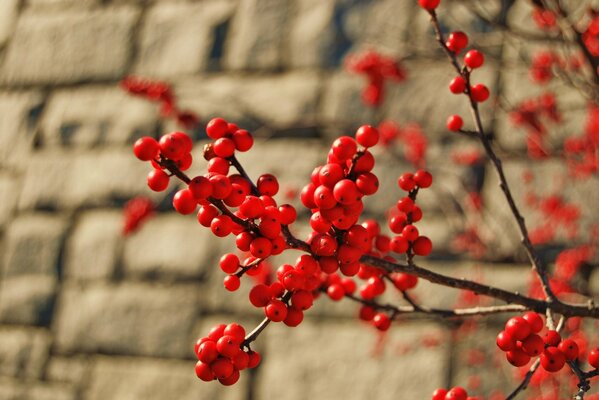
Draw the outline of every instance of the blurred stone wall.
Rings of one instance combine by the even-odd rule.
[[[297,329],[271,325],[257,342],[265,361],[254,373],[243,372],[241,381],[233,389],[200,382],[194,375],[193,342],[217,322],[242,321],[249,328],[262,318],[247,302],[248,281],[237,294],[225,293],[216,260],[232,245],[231,240],[216,240],[192,218],[174,214],[163,196],[150,193],[144,182],[148,167],[134,158],[130,146],[139,135],[156,135],[176,128],[172,123],[159,120],[156,105],[125,95],[117,85],[128,73],[171,81],[182,106],[198,112],[204,120],[219,114],[261,133],[254,150],[240,157],[252,176],[267,172],[278,174],[284,190],[302,187],[314,165],[324,160],[329,139],[362,123],[391,118],[401,123],[420,122],[428,134],[430,159],[444,159],[454,149],[472,145],[452,138],[443,128],[446,114],[465,111],[465,102],[451,102],[446,86],[452,73],[445,59],[436,51],[426,17],[411,0],[0,0],[0,370],[0,399],[70,400],[169,399],[426,399],[436,386],[466,382],[472,372],[461,349],[438,339],[448,336],[446,324],[421,320],[399,324],[385,340],[355,319],[355,307],[322,300]],[[434,238],[436,257],[425,265],[461,276],[479,276],[509,289],[524,290],[528,273],[517,264],[523,259],[503,205],[494,206],[489,235],[502,239],[489,257],[510,262],[479,268],[448,251],[455,226],[433,194],[422,193],[425,215],[421,231]],[[497,93],[509,92],[514,103],[534,92],[522,63],[525,46],[474,18],[460,2],[442,12],[444,25],[473,32],[473,42],[488,51],[488,64],[478,75]],[[370,47],[405,59],[409,80],[389,88],[387,101],[377,114],[362,106],[359,95],[363,80],[344,71],[341,63],[347,52]],[[123,203],[138,194],[163,202],[159,213],[138,232],[125,238],[121,235]],[[370,202],[369,214],[380,213],[398,197],[394,179],[410,166],[383,153],[376,169],[390,190]],[[485,121],[507,148],[520,152],[524,142],[507,122],[503,112],[485,104]],[[440,191],[459,193],[459,179],[466,171],[448,163],[432,165]],[[456,298],[455,291],[439,289],[422,282],[415,294],[429,305],[450,305]],[[491,369],[484,388],[500,387],[510,380],[509,370]],[[508,14],[512,24],[527,29],[529,8],[519,4]],[[512,158],[505,164],[510,177],[518,181],[524,163]],[[491,178],[484,183],[484,193],[492,203],[499,195]],[[580,185],[579,191],[597,205],[597,187]],[[497,1],[476,2],[484,11],[497,12]],[[471,341],[490,348],[484,330]],[[202,132],[192,132],[199,142],[193,156],[200,159]],[[314,128],[314,121],[337,121],[326,129]],[[568,115],[580,125],[581,114]]]

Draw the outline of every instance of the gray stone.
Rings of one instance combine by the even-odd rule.
[[[42,103],[42,96],[37,92],[2,92],[0,95],[0,114],[2,117],[0,120],[0,131],[3,133],[0,136],[0,165],[14,167],[18,170],[23,169],[23,159],[28,157],[32,146],[34,122]]]
[[[13,28],[17,19],[18,5],[19,4],[18,0],[6,0],[0,3],[0,47],[4,45],[7,41],[12,33]]]
[[[68,285],[62,290],[58,306],[58,315],[54,324],[55,340],[55,347],[58,353],[86,352],[104,352],[122,354],[134,354],[164,357],[189,357],[191,345],[188,341],[195,319],[201,307],[200,298],[201,293],[196,286],[185,285],[165,286],[129,283],[116,286],[99,285],[81,286]]]
[[[187,400],[233,400],[246,398],[247,388],[247,371],[242,372],[240,381],[231,387],[224,387],[216,383],[204,383],[198,380],[193,371],[195,361],[178,361],[156,360],[140,358],[106,357],[98,357],[94,364],[89,388],[86,393],[86,399],[93,400],[102,400],[106,399],[117,400],[143,399],[150,400],[174,399]]]
[[[404,324],[391,328],[384,347],[373,356],[377,343],[377,334],[374,328],[362,325],[354,321],[338,321],[321,322],[304,321],[296,330],[278,324],[269,326],[264,338],[260,338],[266,345],[265,356],[258,377],[258,398],[273,398],[302,399],[313,397],[331,399],[362,399],[366,398],[393,399],[406,396],[416,399],[428,398],[434,389],[442,385],[444,366],[444,351],[440,348],[414,346],[410,343],[423,335],[440,334],[440,329],[432,325]],[[410,345],[410,351],[398,356],[396,348]]]
[[[2,77],[5,82],[26,84],[39,83],[63,83],[94,79],[112,79],[120,77],[125,71],[128,61],[132,30],[138,14],[136,9],[129,7],[116,7],[93,11],[66,10],[60,13],[26,12],[20,17],[13,37],[7,50]]]
[[[154,198],[160,198],[162,194],[154,194],[147,188],[146,176],[149,171],[149,165],[136,159],[129,148],[117,149],[108,148],[89,152],[73,152],[56,149],[39,152],[31,159],[26,168],[21,193],[18,204],[18,209],[45,208],[74,208],[85,206],[112,205],[115,200],[132,198],[137,195],[143,195]]]
[[[33,275],[22,275],[5,277],[1,282],[0,291],[0,321],[10,323],[20,324],[47,325],[52,317],[54,299],[57,288],[56,276],[47,276],[35,274]]]
[[[6,235],[7,242],[6,246],[4,276],[13,276],[31,274],[39,274],[49,276],[56,276],[58,272],[59,255],[62,245],[66,228],[66,221],[63,217],[46,214],[28,214],[15,219],[8,229]]]
[[[346,72],[331,73],[326,79],[321,109],[324,120],[337,121],[344,121],[347,123],[356,125],[367,123],[374,123],[373,111],[364,105],[361,96],[361,92],[367,83],[362,77]]]
[[[290,3],[277,0],[241,0],[234,19],[232,21],[225,56],[225,66],[230,69],[264,69],[271,70],[280,67],[283,62],[283,47],[286,39],[287,25],[290,9]]]
[[[51,340],[49,333],[45,330],[39,329],[27,329],[7,327],[0,327],[0,375],[12,377],[35,379],[40,379],[46,361],[48,357]]]
[[[179,278],[201,278],[211,269],[218,268],[215,258],[215,252],[219,247],[219,239],[213,236],[210,230],[200,225],[194,216],[183,216],[179,214],[173,214],[156,216],[151,219],[136,233],[127,239],[124,252],[124,266],[126,275],[135,276],[167,276]]]
[[[296,3],[294,12],[295,17],[292,21],[289,36],[289,64],[293,67],[322,67],[334,63],[331,56],[334,50],[334,44],[336,33],[333,27],[333,19],[335,8],[335,0],[303,0]]]
[[[196,73],[207,68],[211,50],[215,40],[215,28],[230,18],[234,9],[234,2],[218,0],[220,1],[206,1],[198,3],[161,3],[156,5],[149,10],[144,22],[141,35],[140,53],[137,60],[136,73],[148,76],[172,76]]]
[[[91,211],[80,216],[67,243],[65,258],[65,275],[67,279],[72,278],[79,280],[108,279],[112,276],[122,241],[123,216],[121,211]]]
[[[104,86],[89,86],[76,89],[55,91],[48,99],[48,104],[41,121],[40,128],[45,144],[52,146],[61,145],[67,146],[90,147],[95,145],[132,143],[134,139],[142,136],[152,135],[155,129],[158,112],[158,106],[146,100],[131,96],[121,89],[113,85],[108,87]]]

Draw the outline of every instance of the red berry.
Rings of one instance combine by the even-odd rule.
[[[461,76],[457,76],[450,82],[449,87],[450,91],[455,94],[459,94],[463,93],[466,87],[466,80]]]
[[[288,225],[292,223],[296,220],[297,216],[297,212],[296,210],[292,205],[288,204],[284,204],[278,207],[278,209],[280,214],[280,220],[279,222],[283,225]]]
[[[425,9],[431,11],[435,9],[439,6],[440,2],[440,0],[418,0],[420,6]]]
[[[219,338],[223,336],[226,325],[224,324],[219,324],[215,326],[209,331],[208,338],[211,340],[216,342]]]
[[[147,183],[150,189],[154,191],[159,192],[164,191],[168,186],[170,178],[163,170],[159,169],[155,169],[149,173],[147,177]]]
[[[421,188],[427,188],[431,186],[432,184],[433,178],[431,174],[427,171],[423,170],[418,170],[414,175],[414,179],[417,185]]]
[[[467,400],[468,395],[465,389],[461,387],[458,386],[453,388],[448,391],[445,397],[445,400]]]
[[[389,329],[391,322],[390,318],[384,313],[378,313],[373,317],[373,321],[372,319],[374,325],[378,330],[385,331]]]
[[[520,317],[513,317],[508,320],[505,326],[505,331],[516,340],[523,340],[527,338],[530,334],[532,330],[530,324],[524,318]]]
[[[397,206],[398,210],[407,213],[411,212],[414,206],[414,202],[411,198],[406,196],[401,199],[397,202]]]
[[[176,161],[180,160],[185,154],[186,144],[184,140],[180,137],[172,134],[168,134],[163,136],[162,136],[159,142],[160,151],[163,156],[171,160]]]
[[[359,175],[356,179],[356,185],[358,190],[364,195],[371,195],[377,192],[379,187],[379,182],[377,176],[369,172],[367,172]]]
[[[218,139],[224,137],[228,132],[228,123],[224,119],[220,118],[214,118],[207,123],[206,130],[207,136],[213,139]]]
[[[292,294],[291,299],[291,304],[293,308],[304,311],[310,308],[313,304],[314,296],[309,292],[305,290],[300,290]]]
[[[377,129],[369,125],[362,125],[356,132],[356,141],[362,146],[367,148],[372,147],[378,143],[379,137],[379,133]]]
[[[228,275],[228,276],[224,278],[224,282],[223,283],[226,290],[233,292],[240,288],[240,279],[238,276],[234,275]]]
[[[247,196],[243,202],[239,207],[239,210],[244,217],[252,219],[260,217],[264,212],[264,205],[260,198],[255,196]]]
[[[197,356],[200,361],[204,363],[210,363],[217,359],[219,353],[217,349],[216,342],[212,340],[207,340],[199,346]]]
[[[522,350],[531,357],[535,357],[541,354],[545,348],[545,344],[543,340],[539,335],[535,334],[530,334],[527,338],[522,341]]]
[[[173,205],[177,212],[185,215],[193,213],[197,207],[197,201],[189,189],[183,189],[178,191],[173,198]]]
[[[211,196],[213,190],[212,185],[208,179],[202,176],[198,176],[193,178],[189,184],[188,187],[192,194],[194,198],[198,200],[205,199]]]
[[[341,136],[333,142],[331,148],[333,153],[338,160],[343,161],[352,158],[357,151],[357,145],[353,138],[346,136]]]
[[[432,243],[430,239],[428,237],[424,236],[419,236],[414,242],[412,248],[415,254],[421,256],[426,256],[430,254],[432,250]]]
[[[357,188],[356,183],[348,179],[343,179],[335,184],[333,191],[333,195],[335,200],[344,205],[348,205],[354,203],[361,199],[361,195]]]
[[[513,350],[516,348],[516,340],[510,335],[504,331],[502,331],[497,335],[496,342],[497,346],[503,351],[505,352]]]
[[[303,320],[304,316],[302,311],[300,310],[291,308],[287,310],[287,314],[284,320],[283,321],[284,324],[290,327],[295,327],[299,325]]]
[[[463,122],[462,118],[458,115],[453,115],[449,116],[446,123],[447,129],[453,132],[457,132],[458,131],[462,128],[463,124]]]
[[[207,168],[208,172],[216,173],[224,175],[228,175],[230,167],[229,161],[224,158],[220,157],[215,157],[209,160]]]
[[[478,68],[482,66],[484,62],[484,54],[477,50],[469,50],[464,57],[464,62],[469,68],[474,69]]]
[[[240,376],[240,374],[238,370],[234,368],[232,374],[226,378],[219,378],[219,382],[224,386],[230,386],[234,384],[239,380]]]
[[[249,361],[249,354],[243,351],[241,351],[237,353],[237,354],[232,360],[235,368],[240,371],[245,369],[248,367]]]
[[[594,368],[595,368],[599,369],[599,346],[598,348],[591,349],[589,353],[588,360],[589,364]]]
[[[530,356],[518,349],[516,349],[506,352],[506,357],[508,361],[509,362],[513,365],[517,367],[520,367],[526,365],[530,360]]]
[[[331,300],[337,301],[341,300],[344,296],[345,294],[345,290],[344,290],[342,285],[340,284],[331,284],[327,289],[327,294]]]
[[[256,368],[259,364],[261,360],[261,357],[259,353],[254,351],[249,351],[248,354],[250,358],[248,365],[248,368]]]
[[[565,363],[566,359],[564,355],[558,348],[554,347],[547,347],[543,352],[540,357],[541,366],[548,372],[556,372],[562,369]]]
[[[238,269],[240,264],[239,259],[235,254],[231,253],[227,253],[220,258],[219,265],[222,271],[228,274],[234,274]]]
[[[231,323],[226,326],[223,332],[224,336],[225,335],[231,336],[238,344],[241,344],[245,338],[246,333],[244,328],[240,325],[235,323]]]
[[[471,96],[474,101],[478,102],[482,102],[486,101],[489,97],[490,93],[488,88],[483,84],[477,84],[471,87]]]
[[[234,142],[235,147],[238,151],[243,152],[250,150],[253,145],[253,138],[251,134],[246,130],[236,130],[233,135],[232,138]]]
[[[533,333],[539,333],[543,328],[544,324],[543,320],[541,316],[535,312],[530,312],[524,313],[523,317],[530,325]]]
[[[410,224],[411,225],[406,225],[402,231],[402,236],[407,240],[411,242],[415,241],[418,238],[419,234],[418,230],[415,226]]]
[[[271,174],[263,174],[258,178],[257,183],[257,187],[260,193],[264,195],[270,196],[274,196],[278,193],[279,189],[279,184],[275,176]]]
[[[257,237],[251,242],[250,247],[250,252],[254,257],[261,258],[265,258],[270,256],[272,249],[272,245],[270,240],[264,237]]]
[[[211,381],[215,379],[215,377],[211,369],[209,364],[204,363],[200,361],[199,360],[196,364],[195,368],[195,372],[198,378],[202,380],[203,381],[207,382]]]
[[[235,148],[235,144],[232,139],[227,138],[223,137],[216,140],[213,145],[213,150],[215,154],[219,157],[226,158],[230,157],[234,154]]]
[[[547,331],[543,339],[545,343],[549,346],[554,346],[552,347],[558,346],[561,341],[561,337],[559,333],[557,331],[553,330],[548,330],[550,331]]]
[[[399,254],[403,254],[407,251],[409,247],[409,243],[407,239],[400,235],[393,237],[390,244],[390,249],[394,252]]]
[[[570,339],[564,339],[558,346],[558,348],[564,355],[567,361],[573,361],[577,359],[579,355],[579,348],[577,344],[574,340]]]
[[[145,136],[139,139],[134,143],[133,150],[136,157],[142,161],[149,161],[154,159],[158,156],[160,149],[158,142],[154,138]]]
[[[435,390],[432,395],[432,400],[445,400],[445,397],[447,393],[447,390],[445,389],[439,388]]]
[[[239,343],[234,337],[224,334],[221,338],[219,338],[216,344],[217,349],[220,355],[228,358],[232,358],[237,355],[240,350]]]
[[[267,318],[274,322],[281,322],[286,318],[287,314],[287,306],[281,301],[276,299],[272,299],[267,305],[264,310]]]
[[[220,215],[215,217],[212,221],[210,225],[211,230],[216,236],[220,237],[224,237],[230,234],[233,228],[233,222],[228,215]]]
[[[249,295],[249,299],[252,304],[256,307],[265,307],[272,298],[271,293],[269,287],[263,284],[258,284],[251,289]]]
[[[210,364],[211,369],[215,376],[219,379],[225,379],[232,375],[234,371],[234,367],[232,363],[229,359],[225,358],[219,358]]]
[[[468,43],[468,37],[465,33],[460,31],[456,31],[449,34],[448,38],[446,42],[446,46],[453,52],[457,54],[467,47]]]
[[[416,185],[416,183],[414,179],[414,175],[410,173],[404,173],[399,177],[398,182],[398,186],[403,190],[408,192],[412,190]]]

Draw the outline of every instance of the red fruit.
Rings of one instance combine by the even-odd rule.
[[[197,354],[198,359],[202,362],[208,364],[212,362],[217,358],[219,353],[217,349],[216,342],[212,340],[207,340],[199,346]]]
[[[209,339],[215,342],[221,337],[223,336],[226,325],[224,324],[219,324],[210,329],[208,336]]]
[[[241,344],[245,338],[246,333],[244,328],[240,325],[235,323],[231,323],[226,326],[223,332],[224,335],[228,335],[234,339],[236,343]]]
[[[356,141],[362,146],[367,148],[372,147],[378,143],[379,137],[379,133],[377,129],[369,125],[362,125],[356,132]]]
[[[225,137],[221,137],[214,142],[213,147],[214,153],[219,157],[226,158],[230,157],[234,154],[235,150],[235,144],[233,140]]]
[[[147,177],[147,183],[149,188],[154,191],[159,192],[165,190],[168,186],[170,178],[163,170],[155,169],[149,173]]]
[[[445,397],[445,400],[467,400],[468,395],[465,389],[461,387],[454,387],[448,391]]]
[[[207,123],[206,130],[207,136],[213,139],[218,139],[224,137],[228,132],[228,123],[224,119],[220,118],[214,118]]]
[[[577,359],[579,355],[579,348],[577,344],[574,340],[570,339],[564,339],[558,346],[558,348],[564,355],[567,361],[573,361]]]
[[[456,31],[449,34],[448,38],[446,42],[446,46],[453,52],[457,54],[467,47],[468,43],[468,37],[465,33],[460,31]]]
[[[440,0],[418,0],[420,6],[425,9],[431,11],[435,9],[439,6],[440,2]]]
[[[343,168],[338,164],[334,163],[330,163],[321,167],[318,173],[318,183],[326,186],[332,189],[336,183],[344,177],[344,173]]]
[[[516,349],[506,352],[506,357],[508,361],[509,362],[513,365],[517,367],[520,367],[526,365],[530,360],[530,356],[523,352],[523,351]]]
[[[430,254],[432,250],[432,243],[430,239],[428,237],[424,236],[419,236],[414,242],[412,248],[415,254],[421,256],[426,256]]]
[[[224,282],[223,283],[226,290],[233,292],[240,288],[240,279],[238,276],[234,275],[228,275],[228,276],[224,278]]]
[[[253,145],[253,138],[251,134],[246,130],[236,130],[232,137],[235,147],[238,151],[243,152],[248,151]]]
[[[435,390],[432,395],[432,400],[445,400],[445,397],[447,393],[447,390],[445,389],[439,388]]]
[[[334,155],[338,160],[343,161],[352,158],[357,151],[357,145],[354,139],[348,136],[341,136],[332,143],[331,149]]]
[[[220,358],[210,364],[211,369],[215,376],[219,379],[225,379],[232,375],[234,371],[234,367],[232,363],[229,359],[225,358]]]
[[[279,222],[283,225],[288,225],[292,223],[296,220],[297,216],[297,212],[293,206],[289,204],[284,204],[278,207],[278,209],[280,214],[280,220]]]
[[[368,306],[362,305],[359,311],[359,318],[364,321],[371,321],[374,317],[376,313],[375,309],[372,308]]]
[[[338,301],[339,301],[343,298],[345,294],[345,290],[344,290],[342,285],[340,284],[331,284],[327,289],[327,294],[331,300]]]
[[[231,253],[227,253],[220,258],[219,265],[222,271],[228,274],[232,274],[236,272],[240,264],[239,259],[236,255]]]
[[[219,212],[217,208],[211,205],[210,205],[200,207],[198,214],[198,221],[201,225],[206,227],[210,227],[213,219],[218,216]]]
[[[556,372],[562,369],[565,363],[566,359],[564,355],[558,348],[554,347],[547,347],[543,352],[540,357],[541,366],[548,372]]]
[[[203,381],[207,382],[211,381],[215,379],[215,377],[211,369],[209,364],[204,363],[200,361],[199,360],[196,364],[195,368],[195,372],[198,378],[202,380]]]
[[[291,304],[293,308],[304,311],[310,308],[313,304],[314,296],[309,292],[305,290],[300,290],[292,294],[291,299]]]
[[[261,360],[261,357],[259,353],[254,351],[249,351],[248,354],[250,358],[248,365],[248,368],[256,368],[259,364]]]
[[[266,306],[271,299],[272,299],[271,292],[269,287],[263,284],[258,284],[251,289],[249,295],[249,299],[252,304],[256,307],[262,307]]]
[[[240,376],[239,370],[238,370],[234,368],[232,373],[229,377],[225,378],[219,378],[219,382],[224,386],[230,386],[234,384],[239,380]]]
[[[193,160],[193,156],[189,153],[185,153],[176,163],[177,167],[182,171],[185,171],[189,169],[192,164]]]
[[[337,249],[337,241],[332,237],[326,234],[319,234],[314,237],[310,243],[311,249],[313,253],[319,256],[332,256]]]
[[[333,193],[333,189],[323,185],[319,185],[316,189],[314,193],[314,202],[318,208],[322,210],[326,210],[334,207],[337,203]]]
[[[247,196],[243,202],[239,207],[239,210],[244,217],[253,219],[259,217],[263,214],[264,210],[264,206],[260,198],[255,196]]]
[[[145,136],[139,139],[134,143],[133,150],[136,157],[142,161],[149,161],[157,158],[160,150],[159,144],[154,138]]]
[[[466,80],[461,76],[457,76],[450,81],[449,87],[450,91],[454,94],[459,94],[463,93],[466,88]]]
[[[463,124],[463,122],[462,118],[458,115],[453,115],[449,116],[446,123],[447,129],[453,132],[457,132],[458,131],[462,128]]]
[[[342,204],[347,205],[354,203],[360,199],[361,195],[357,188],[356,183],[348,179],[343,179],[335,184],[333,191],[333,195],[335,200]]]
[[[229,173],[230,164],[229,163],[225,158],[219,157],[215,157],[209,160],[207,168],[208,172],[217,173],[221,174],[226,175]]]
[[[217,199],[224,199],[229,196],[232,190],[232,185],[230,179],[224,175],[217,174],[211,176],[208,178],[212,186],[212,194],[211,196]]]
[[[258,178],[257,183],[257,187],[259,192],[263,195],[270,196],[274,196],[278,193],[279,189],[279,184],[275,176],[271,174],[263,174]]]
[[[398,210],[407,213],[411,212],[414,206],[414,202],[411,198],[406,196],[401,199],[397,202],[397,206]]]
[[[490,93],[488,88],[483,84],[477,84],[471,87],[471,96],[474,101],[478,102],[482,102],[486,101],[489,97]]]
[[[216,346],[219,353],[221,355],[228,358],[232,358],[236,356],[239,351],[241,351],[239,346],[239,342],[233,337],[225,334],[217,341]]]
[[[474,69],[478,68],[482,66],[484,62],[484,54],[477,50],[470,50],[465,54],[464,58],[464,62],[469,68]]]
[[[193,213],[197,207],[197,201],[189,189],[183,189],[178,191],[173,198],[173,205],[176,211],[180,213],[185,215]]]
[[[358,190],[364,195],[371,195],[377,192],[379,187],[379,182],[377,176],[369,172],[367,172],[359,175],[356,179],[356,185]]]
[[[535,357],[541,354],[545,348],[545,344],[543,340],[539,335],[535,334],[530,334],[527,338],[522,341],[522,345],[521,347],[523,351],[531,357]]]
[[[433,177],[432,176],[428,171],[422,170],[418,170],[414,175],[414,179],[417,185],[421,188],[427,188],[431,186],[433,181]]]
[[[553,346],[554,347],[558,346],[561,341],[561,337],[559,333],[557,331],[553,330],[548,330],[550,331],[547,331],[543,339],[545,343],[549,346]]]
[[[389,329],[391,322],[390,318],[384,313],[378,313],[373,317],[373,321],[372,319],[374,325],[378,330],[385,331]]]
[[[248,367],[249,361],[249,354],[243,351],[241,351],[237,353],[237,355],[232,359],[235,369],[236,369],[240,371],[245,369]]]
[[[399,235],[397,236],[396,236],[391,239],[390,248],[393,252],[400,254],[401,254],[405,253],[408,249],[409,247],[409,243],[407,239],[400,235]]]
[[[267,305],[264,310],[267,318],[274,322],[281,322],[286,318],[287,314],[287,306],[281,301],[276,299],[272,299]]]
[[[224,237],[230,234],[232,230],[233,226],[233,222],[228,215],[219,215],[213,219],[210,225],[211,230],[216,236],[220,237]]]
[[[304,316],[303,311],[296,309],[291,308],[287,310],[287,314],[284,320],[283,321],[284,324],[290,327],[294,327],[298,326],[303,320]]]
[[[212,194],[212,185],[208,179],[202,176],[198,176],[193,178],[189,184],[188,187],[192,194],[195,199],[199,200],[209,198]]]
[[[589,354],[588,359],[589,364],[594,368],[599,368],[599,347],[591,350],[590,350]]]
[[[408,192],[412,190],[416,186],[416,182],[414,180],[414,175],[410,173],[404,173],[399,177],[398,182],[398,186],[403,190]]]
[[[505,331],[511,336],[515,339],[521,341],[527,338],[530,334],[532,330],[530,324],[524,318],[520,317],[513,317],[508,320],[505,326]]]
[[[543,329],[544,323],[542,318],[538,313],[534,312],[531,311],[524,314],[523,317],[530,324],[532,332],[534,333],[538,333]]]
[[[497,335],[496,342],[497,346],[503,351],[505,352],[510,351],[516,349],[516,342],[514,338],[510,335],[504,331],[502,331]]]
[[[179,136],[171,134],[166,135],[162,136],[159,142],[160,151],[163,156],[171,160],[176,161],[180,160],[186,153],[186,141]]]
[[[418,238],[419,234],[418,230],[415,226],[410,224],[410,225],[405,226],[403,230],[401,235],[407,240],[411,242],[415,241]]]

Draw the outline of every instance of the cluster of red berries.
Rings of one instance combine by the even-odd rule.
[[[432,400],[479,400],[479,397],[473,397],[469,396],[466,390],[460,386],[456,386],[448,390],[441,388],[435,390],[432,395]]]
[[[386,56],[371,50],[363,53],[350,55],[346,60],[346,65],[349,71],[365,75],[368,80],[368,84],[362,92],[362,98],[365,104],[372,106],[377,106],[381,104],[384,99],[384,87],[385,81],[389,80],[397,82],[400,82],[406,79],[406,72],[397,60],[391,57]]]
[[[398,141],[401,142],[401,147],[403,150],[404,158],[412,164],[416,168],[422,168],[426,163],[426,154],[428,147],[428,141],[426,136],[421,127],[418,123],[410,123],[402,127],[394,121],[386,120],[380,123],[377,128],[380,135],[380,141],[383,146],[389,146]]]
[[[571,137],[565,140],[563,149],[566,157],[569,170],[572,176],[583,179],[591,176],[599,171],[599,135],[596,133],[599,132],[599,106],[593,105],[589,105],[587,120],[584,134],[578,137]]]
[[[199,124],[199,118],[195,113],[188,111],[182,111],[177,108],[175,97],[170,86],[164,82],[150,80],[132,76],[128,76],[121,81],[121,86],[124,90],[133,95],[142,97],[146,99],[160,104],[160,115],[164,118],[172,118],[181,126],[186,129],[195,129]]]
[[[248,368],[254,368],[258,366],[261,359],[260,354],[252,350],[244,351],[242,345],[245,339],[245,330],[242,326],[235,323],[227,324],[220,324],[212,328],[207,336],[198,339],[195,345],[195,352],[199,361],[196,363],[195,370],[197,377],[204,381],[212,381],[216,379],[223,385],[228,386],[235,384],[239,379],[241,371]]]
[[[595,57],[599,57],[599,15],[595,11],[592,16],[592,20],[587,27],[587,29],[583,32],[582,37],[585,46],[591,54]]]
[[[452,94],[466,94],[475,102],[480,103],[486,101],[490,95],[489,89],[482,83],[471,85],[470,78],[472,71],[483,66],[485,59],[484,54],[478,50],[473,49],[466,52],[463,58],[463,62],[467,70],[451,80],[449,84],[449,89]],[[469,41],[468,35],[460,31],[455,31],[448,35],[445,45],[448,50],[456,55],[460,54],[468,45]],[[447,128],[451,131],[459,131],[463,125],[463,119],[458,115],[450,115],[447,120]]]
[[[545,8],[544,6],[536,5],[532,11],[532,18],[535,23],[539,29],[546,30],[550,30],[554,29],[557,25],[557,18],[554,12]]]
[[[538,314],[534,312],[529,312],[520,317],[514,317],[508,320],[503,331],[498,334],[496,342],[498,347],[505,352],[507,360],[513,365],[519,367],[526,365],[534,357],[540,356],[540,362],[542,367],[548,372],[556,372],[562,369],[567,361],[572,361],[578,358],[579,354],[579,348],[575,341],[568,339],[562,340],[560,334],[554,330],[548,330],[544,337],[538,336],[544,326],[543,318]]]
[[[149,218],[154,212],[154,205],[151,199],[144,197],[135,197],[126,203],[123,209],[124,218],[123,235],[127,235],[130,234],[139,228],[143,222]]]

